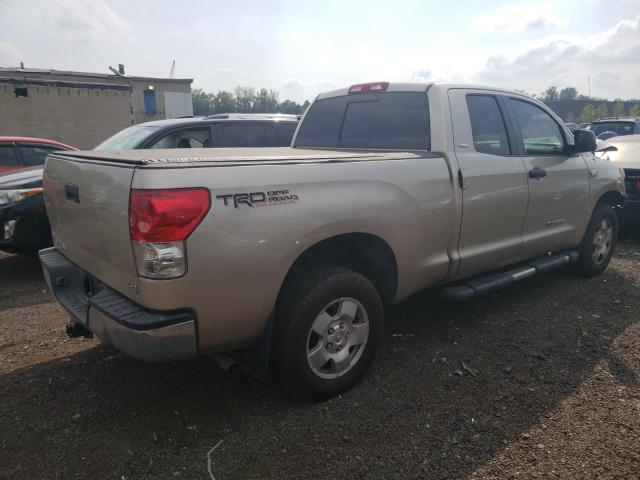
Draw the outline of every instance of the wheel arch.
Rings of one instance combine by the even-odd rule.
[[[593,209],[602,203],[610,205],[615,208],[620,208],[624,206],[625,202],[625,198],[623,194],[618,191],[614,190],[610,190],[602,194],[598,199]]]
[[[315,243],[299,254],[288,270],[280,289],[280,293],[295,276],[303,274],[310,269],[320,266],[337,266],[349,269],[357,272],[369,279],[376,287],[384,303],[388,305],[394,303],[396,295],[398,278],[398,272],[396,256],[387,242],[375,234],[358,232],[339,234],[322,240]]]

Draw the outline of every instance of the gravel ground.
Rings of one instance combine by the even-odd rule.
[[[208,479],[210,470],[216,479],[379,478],[391,479],[434,478],[640,478],[640,235],[634,234],[621,243],[609,270],[601,277],[584,280],[565,270],[534,278],[469,305],[445,305],[434,292],[423,292],[388,312],[385,345],[373,369],[362,384],[341,397],[319,404],[297,404],[269,385],[261,384],[244,375],[227,376],[207,358],[167,365],[147,365],[128,358],[96,340],[69,339],[62,333],[67,316],[51,299],[35,258],[0,255],[0,479]]]

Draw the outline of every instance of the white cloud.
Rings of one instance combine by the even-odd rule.
[[[545,5],[506,5],[498,8],[494,13],[488,14],[483,14],[472,20],[472,26],[474,30],[481,32],[504,31],[519,32],[527,30],[537,30],[565,25],[565,22],[558,18],[549,6]]]
[[[17,66],[22,59],[22,52],[16,47],[12,44],[8,42],[0,41],[0,66],[4,66],[9,67]]]
[[[218,69],[218,74],[222,76],[228,77],[233,75],[235,72],[235,70],[231,68],[226,67],[222,67]]]
[[[284,90],[293,94],[297,94],[304,90],[307,85],[301,80],[297,78],[287,79],[284,83],[283,88]]]
[[[638,97],[638,92],[633,80],[637,74],[640,57],[640,15],[633,20],[621,21],[612,29],[585,36],[578,35],[568,36],[549,36],[522,43],[514,48],[510,54],[492,56],[488,59],[484,68],[474,76],[476,81],[526,89],[534,93],[540,89],[550,85],[577,87],[582,93],[586,93],[587,75],[592,78],[592,95],[608,98],[617,97]]]

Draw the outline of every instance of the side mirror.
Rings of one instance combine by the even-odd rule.
[[[596,142],[596,136],[592,131],[588,130],[581,129],[577,129],[573,131],[574,139],[574,145],[569,145],[568,148],[570,154],[580,153],[587,152],[591,152],[595,151],[597,147]]]

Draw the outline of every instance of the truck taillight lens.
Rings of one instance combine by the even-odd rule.
[[[201,222],[211,206],[210,191],[204,188],[188,189],[136,190],[131,191],[129,218],[130,232],[137,269],[140,276],[151,278],[174,278],[185,274],[186,264],[184,242]]]
[[[211,204],[210,193],[208,189],[200,188],[192,189],[138,190],[131,191],[129,217],[131,237],[133,241],[152,242],[166,242],[184,240],[192,233],[207,213]]]

